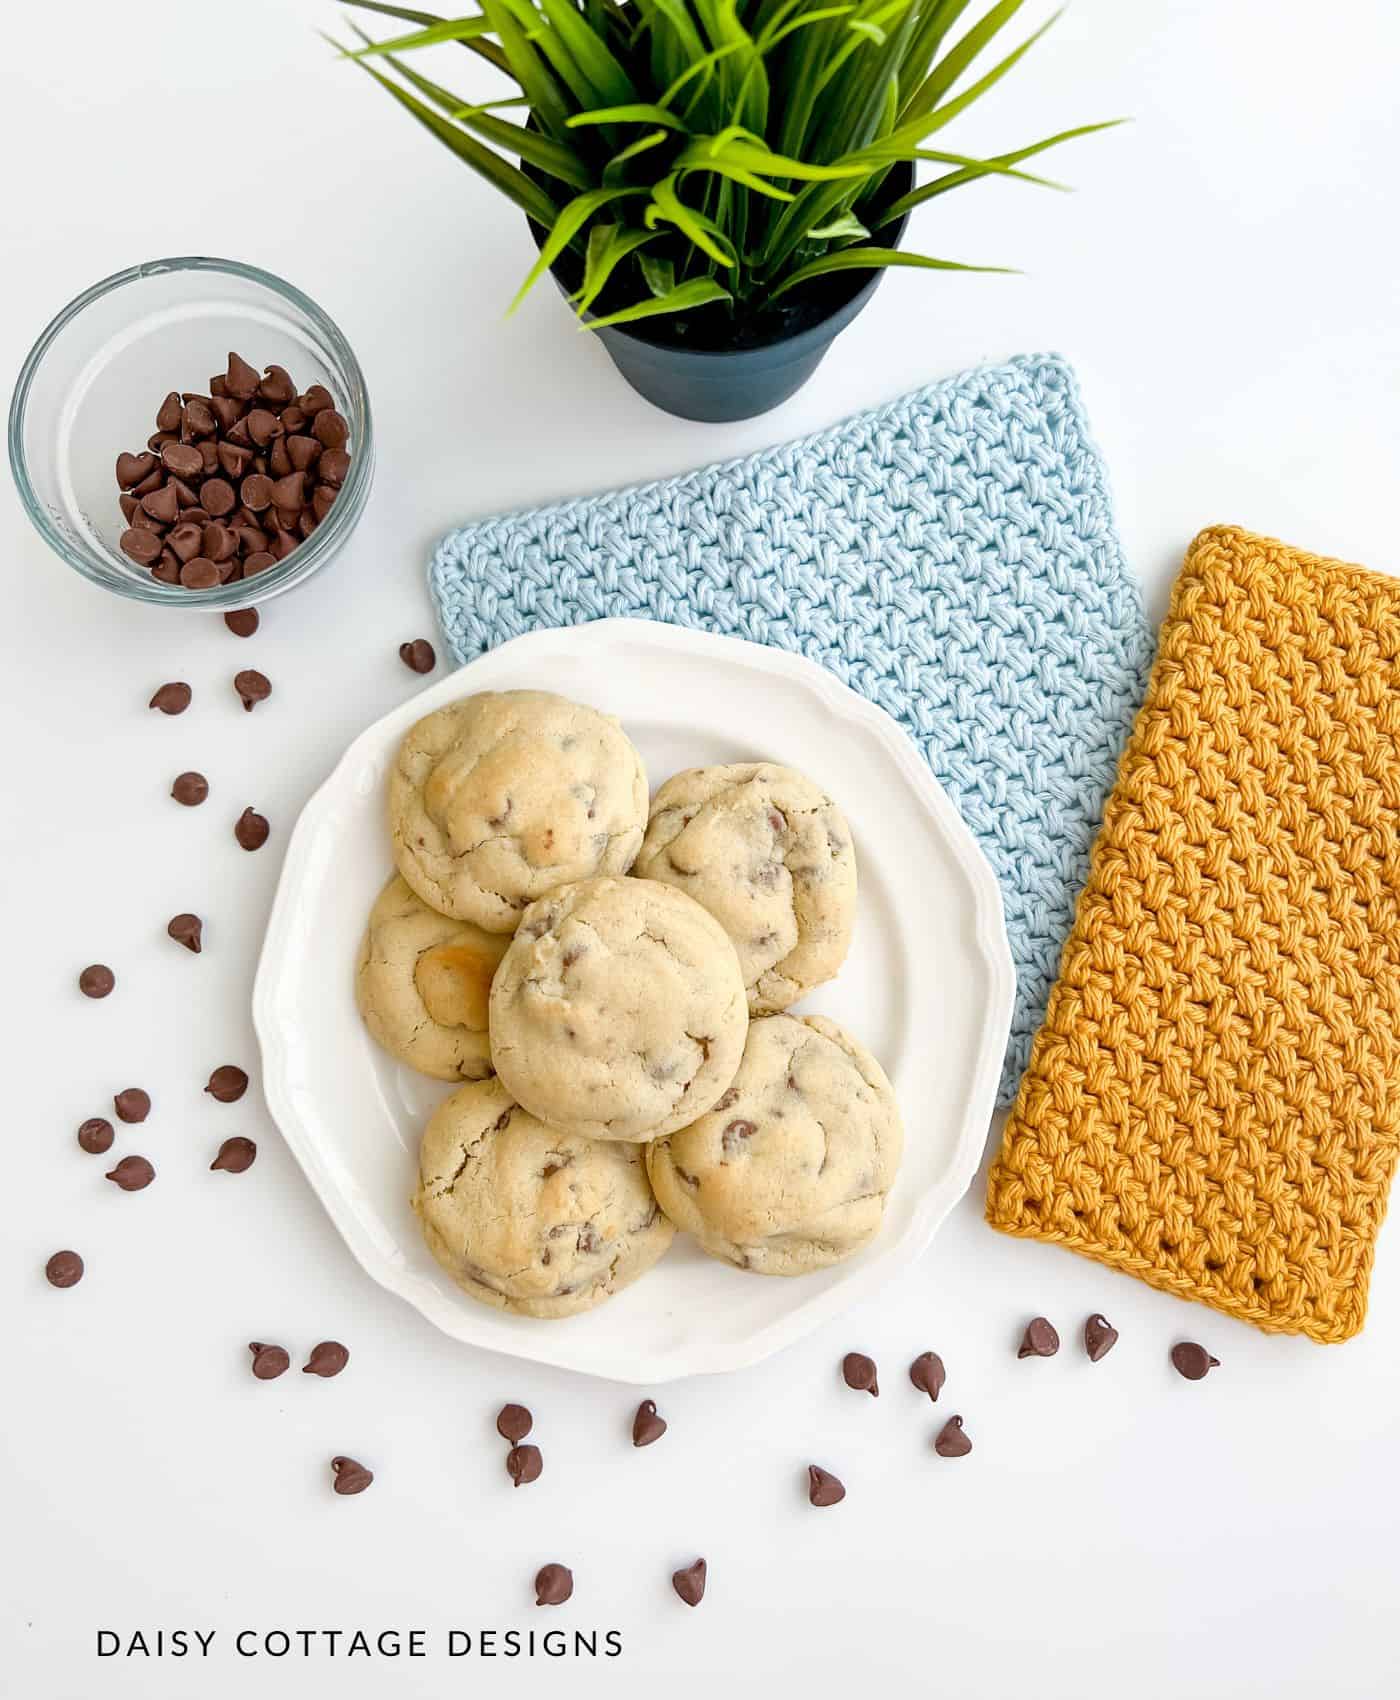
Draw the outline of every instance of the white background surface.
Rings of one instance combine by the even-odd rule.
[[[1024,279],[890,277],[807,389],[781,413],[731,429],[673,422],[633,398],[546,287],[509,323],[499,313],[531,253],[521,221],[313,36],[329,6],[69,2],[8,15],[0,108],[7,169],[0,369],[8,379],[49,314],[93,279],[143,257],[202,250],[243,256],[293,278],[341,321],[367,369],[381,442],[377,491],[351,551],[241,644],[216,619],[152,614],[87,588],[58,565],[4,497],[7,806],[3,809],[6,1153],[0,1278],[5,1336],[0,1690],[29,1700],[246,1695],[624,1694],[925,1689],[960,1696],[1376,1696],[1396,1691],[1394,1554],[1400,1530],[1400,1230],[1382,1236],[1366,1334],[1341,1349],[1264,1336],[1054,1250],[1001,1239],[983,1226],[975,1188],[914,1275],[762,1368],[665,1391],[666,1439],[634,1453],[627,1390],[506,1363],[449,1342],[358,1273],[256,1102],[216,1106],[199,1089],[213,1064],[254,1059],[246,996],[281,849],[299,806],[355,731],[415,688],[395,648],[431,625],[421,572],[435,534],[465,516],[672,471],[789,436],[981,359],[1054,346],[1073,359],[1113,475],[1123,536],[1155,615],[1190,534],[1225,519],[1393,571],[1400,567],[1393,504],[1400,396],[1393,77],[1400,27],[1385,0],[1192,0],[1169,9],[1084,0],[948,144],[991,151],[1091,118],[1129,112],[1137,124],[1056,157],[1074,198],[993,183],[941,200],[914,221],[926,251],[1028,266]],[[236,1628],[620,1629],[621,1659],[236,1660],[226,1644]],[[121,1195],[73,1142],[75,1124],[138,1082],[157,1108],[116,1150],[146,1150],[161,1173],[145,1194]],[[211,1661],[94,1660],[96,1629],[218,1628]],[[354,1354],[341,1379],[252,1382],[242,1343],[278,1339],[296,1354],[330,1334]],[[490,1422],[506,1397],[530,1404],[548,1465],[540,1484],[513,1494]],[[528,1605],[530,1576],[555,1557],[576,1571],[575,1603],[550,1615]],[[951,1380],[936,1413],[907,1386],[903,1368],[925,1346],[944,1354]],[[1021,1324],[1039,1310],[1058,1322],[1068,1347],[1050,1362],[1015,1360]],[[1165,1351],[1183,1335],[1205,1340],[1224,1364],[1199,1386],[1174,1377]],[[886,1392],[876,1403],[840,1386],[839,1356],[857,1345],[878,1357]],[[329,1493],[325,1460],[344,1450],[379,1475],[359,1500]],[[257,1137],[258,1165],[241,1179],[204,1172],[222,1136]],[[947,1411],[962,1412],[977,1449],[959,1464],[933,1458],[929,1439]],[[1113,1356],[1090,1367],[1074,1340],[1092,1308],[1123,1331]],[[44,1286],[42,1261],[62,1244],[84,1252],[89,1276],[68,1294]],[[666,1579],[699,1552],[712,1566],[705,1605],[687,1613]],[[190,957],[164,938],[164,920],[187,907],[208,917],[207,953]],[[845,1477],[846,1504],[817,1513],[801,1492],[809,1460]],[[146,695],[170,676],[195,685],[195,708],[173,721],[146,712]],[[273,702],[244,717],[227,683],[246,664],[274,679]],[[246,802],[272,819],[272,843],[248,858],[227,830]],[[191,765],[211,776],[210,803],[187,813],[168,802],[169,777]],[[105,1004],[80,999],[73,974],[94,958],[116,966],[121,987]],[[465,92],[486,91],[461,53],[448,60]]]

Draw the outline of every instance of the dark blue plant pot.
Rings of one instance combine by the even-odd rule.
[[[629,385],[653,405],[677,417],[706,422],[731,422],[762,415],[790,398],[812,375],[834,341],[870,301],[884,273],[878,270],[821,279],[832,307],[818,321],[790,335],[753,346],[730,349],[687,348],[667,339],[666,333],[644,325],[607,327],[594,332]],[[890,205],[913,186],[913,167],[902,161],[890,170],[884,204]],[[908,215],[876,232],[881,246],[899,246]],[[569,293],[565,282],[555,277],[562,293]],[[542,233],[530,224],[538,244]]]

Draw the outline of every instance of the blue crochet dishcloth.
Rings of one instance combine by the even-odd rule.
[[[450,649],[462,663],[523,632],[617,616],[643,617],[742,637],[805,654],[888,711],[911,735],[981,845],[1000,882],[1017,977],[1016,1005],[999,1101],[1012,1099],[1055,973],[1116,761],[1143,692],[1152,643],[1139,592],[1121,557],[1103,464],[1089,436],[1072,369],[1058,357],[1024,357],[967,372],[800,440],[665,481],[471,523],[442,540],[430,568],[430,586]]]

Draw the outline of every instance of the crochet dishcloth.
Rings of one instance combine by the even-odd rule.
[[[1269,1330],[1339,1342],[1361,1329],[1375,1242],[1397,1156],[1400,1079],[1400,582],[1222,527],[1197,537],[1175,587],[1146,701],[1123,757],[1055,988],[989,1183],[987,1220],[1005,1232],[1058,1243]]]
[[[571,625],[609,616],[646,617],[776,645],[809,656],[888,711],[914,739],[985,852],[1000,882],[1019,986],[1001,1093],[1010,1101],[1047,994],[1117,755],[1139,700],[1150,652],[1150,632],[1115,536],[1104,470],[1089,437],[1071,369],[1056,357],[1026,357],[969,372],[795,442],[666,481],[471,524],[444,539],[431,566],[430,585],[450,647],[461,662],[535,627]]]

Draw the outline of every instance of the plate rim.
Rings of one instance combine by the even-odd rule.
[[[1015,976],[999,884],[976,839],[905,730],[884,709],[805,656],[732,636],[638,618],[610,618],[527,632],[477,656],[376,718],[356,735],[303,806],[289,837],[261,947],[252,993],[252,1019],[261,1057],[263,1095],[272,1120],[352,1257],[373,1281],[406,1302],[451,1338],[483,1350],[627,1384],[657,1384],[690,1375],[723,1373],[756,1364],[842,1314],[881,1283],[907,1271],[925,1254],[937,1231],[975,1180],[992,1117],[1013,1011]],[[719,655],[762,672],[787,675],[841,717],[861,721],[886,747],[941,829],[974,895],[975,942],[988,974],[987,1006],[964,1112],[944,1180],[922,1197],[900,1242],[881,1256],[851,1265],[845,1276],[738,1342],[686,1344],[641,1355],[633,1367],[592,1368],[557,1350],[558,1331],[520,1337],[520,1344],[481,1341],[471,1332],[471,1298],[426,1302],[424,1290],[408,1266],[397,1266],[369,1245],[319,1149],[294,1106],[288,1078],[289,1051],[274,1015],[276,987],[287,961],[286,943],[319,815],[388,723],[401,721],[404,729],[456,693],[460,682],[489,662],[527,660],[537,651],[574,643],[602,647],[631,638],[655,646]]]

